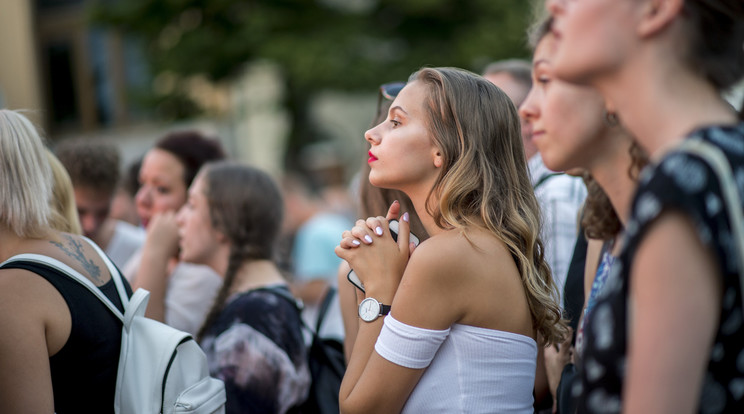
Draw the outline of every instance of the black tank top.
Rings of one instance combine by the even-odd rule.
[[[113,413],[116,378],[120,347],[122,323],[99,299],[78,282],[48,266],[31,262],[13,262],[2,268],[18,268],[28,270],[43,277],[57,289],[65,300],[70,310],[72,324],[69,339],[60,351],[50,358],[50,364],[56,414],[77,413]],[[98,288],[116,305],[119,310],[123,310],[113,279]],[[126,280],[122,277],[128,296],[132,294],[131,288]]]

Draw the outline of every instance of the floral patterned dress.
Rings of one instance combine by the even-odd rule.
[[[644,172],[633,203],[631,218],[626,228],[627,237],[624,250],[612,268],[609,278],[586,322],[584,358],[579,370],[581,380],[574,385],[573,394],[580,397],[579,412],[604,413],[620,412],[628,339],[628,303],[630,287],[629,271],[638,247],[652,224],[664,211],[675,210],[687,215],[695,225],[699,239],[715,254],[721,275],[722,298],[719,324],[710,353],[698,408],[699,413],[744,412],[744,319],[737,252],[717,177],[709,165],[699,157],[685,152],[671,151],[655,166],[648,167]],[[739,194],[744,194],[744,123],[738,125],[703,128],[692,133],[687,139],[705,141],[720,148],[729,160]],[[674,341],[670,340],[668,346],[675,346]]]

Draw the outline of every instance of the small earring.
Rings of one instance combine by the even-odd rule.
[[[619,119],[616,113],[608,111],[606,111],[605,114],[605,122],[607,126],[611,127],[615,127],[619,125]]]

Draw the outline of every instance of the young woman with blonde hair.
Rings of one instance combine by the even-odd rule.
[[[365,137],[369,143],[370,182],[376,186],[401,190],[409,196],[430,238],[410,253],[408,212],[400,216],[400,233],[396,242],[390,237],[388,221],[381,216],[358,221],[355,227],[345,233],[336,253],[351,264],[366,288],[359,307],[359,329],[340,394],[342,412],[531,412],[538,342],[550,344],[560,340],[566,332],[556,300],[558,293],[544,259],[539,236],[539,209],[528,177],[516,108],[502,91],[478,75],[454,68],[426,68],[414,73],[393,103],[384,122],[366,132]],[[395,216],[396,204],[387,217]]]
[[[122,323],[98,298],[79,282],[43,264],[13,262],[0,268],[0,406],[0,413],[113,413]],[[119,296],[104,259],[91,242],[79,235],[61,232],[52,228],[50,201],[52,197],[53,176],[47,157],[48,152],[33,125],[19,112],[0,109],[0,239],[0,263],[21,253],[32,253],[51,257],[76,270],[86,277],[122,310]],[[124,285],[130,295],[129,285]]]

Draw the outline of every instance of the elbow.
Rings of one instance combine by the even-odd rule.
[[[339,404],[340,414],[357,414],[372,413],[373,411],[372,409],[364,407],[357,403],[356,404],[348,398],[343,399],[341,396],[339,399]]]

